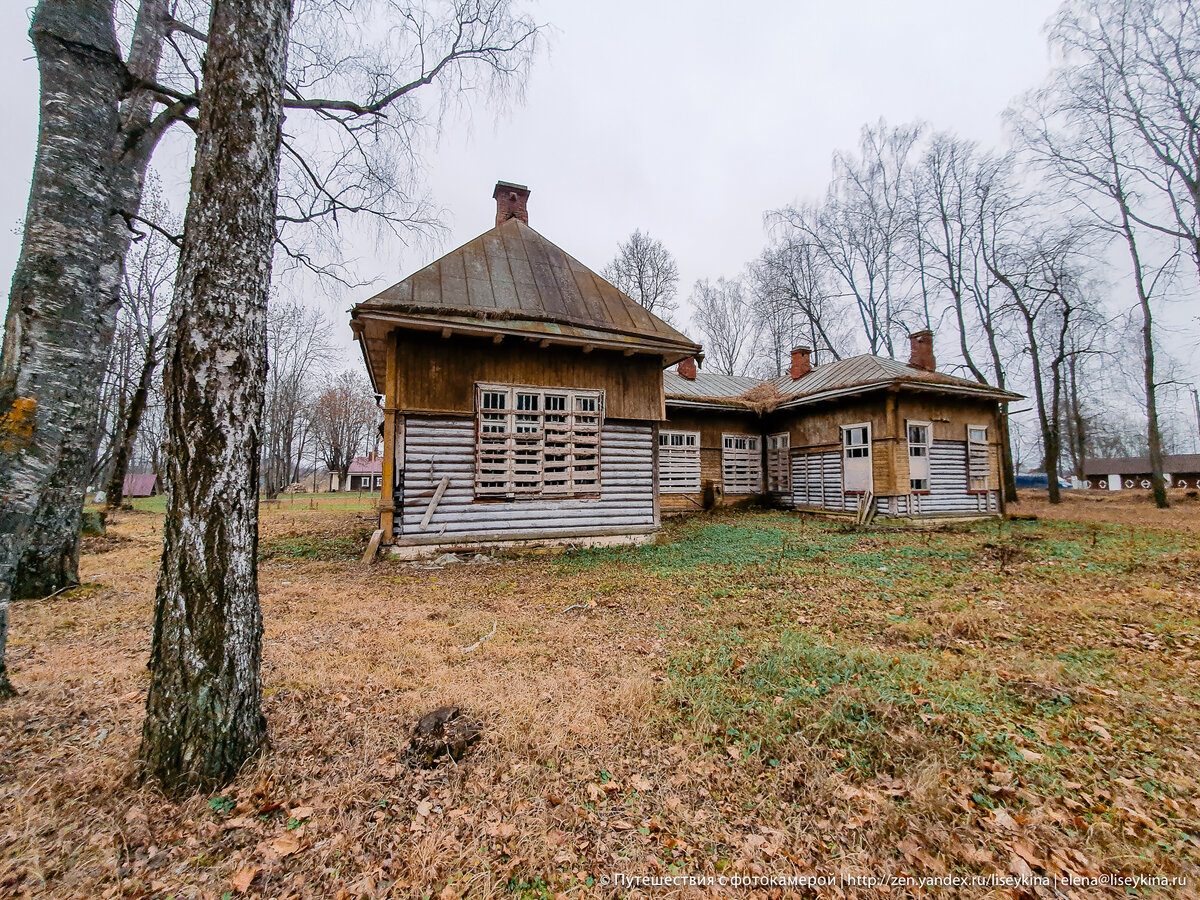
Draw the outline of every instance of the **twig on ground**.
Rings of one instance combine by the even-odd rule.
[[[65,586],[42,598],[37,602],[43,602],[63,593],[74,590],[82,586],[79,584],[74,584],[72,585]]]
[[[493,627],[490,632],[482,637],[475,643],[463,649],[461,652],[466,653],[476,650],[479,646],[496,633],[498,621],[494,621]]]
[[[567,607],[561,612],[566,613],[576,609],[588,609],[594,606],[594,601],[589,601],[583,603],[575,604]]]

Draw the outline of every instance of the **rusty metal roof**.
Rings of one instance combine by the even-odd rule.
[[[786,374],[770,381],[785,398],[785,404],[819,399],[828,395],[876,385],[902,384],[914,387],[968,394],[1004,401],[1022,399],[1020,395],[971,380],[919,368],[888,358],[867,354],[838,360],[815,368],[797,380]]]
[[[734,376],[717,373],[697,372],[695,380],[684,378],[675,371],[667,370],[664,374],[664,390],[667,397],[694,398],[735,398],[763,383],[758,379],[741,376]]]
[[[701,352],[701,347],[654,315],[517,218],[511,218],[353,308],[351,317],[357,319],[392,314],[454,324],[464,320],[508,332],[530,331],[541,335],[557,332],[546,323],[568,327],[556,331],[567,334],[574,330],[611,335],[626,347],[654,352],[670,347],[676,359]]]
[[[921,369],[887,358],[870,355],[859,355],[814,368],[798,380],[785,375],[762,382],[752,378],[699,372],[693,382],[672,371],[664,372],[664,388],[667,399],[687,400],[719,406],[744,402],[748,391],[761,387],[777,392],[776,400],[766,397],[750,399],[761,405],[768,402],[771,407],[796,406],[842,395],[898,385],[1006,401],[1022,399],[1020,395],[967,379]]]

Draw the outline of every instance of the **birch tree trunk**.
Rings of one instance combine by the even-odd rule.
[[[35,11],[30,32],[38,60],[41,98],[37,154],[25,221],[22,248],[13,277],[0,366],[0,695],[9,690],[4,658],[9,600],[29,591],[14,591],[18,569],[51,504],[67,528],[78,532],[83,493],[92,455],[92,427],[104,360],[115,319],[120,262],[111,243],[111,199],[105,188],[113,174],[113,139],[118,131],[118,103],[125,73],[113,27],[111,0],[43,0]],[[33,548],[40,569],[76,579],[77,545],[52,542]],[[34,590],[45,581],[33,579]]]
[[[130,74],[152,80],[158,67],[166,27],[161,0],[142,0],[128,62],[122,61],[113,26],[113,0],[41,0],[34,12],[30,34],[38,57],[41,80],[39,139],[21,252],[13,279],[0,372],[0,422],[7,437],[0,447],[0,622],[9,597],[40,596],[78,582],[78,545],[82,508],[95,441],[96,410],[107,351],[115,328],[121,269],[132,236],[122,212],[137,212],[150,153],[157,138],[150,134],[154,102],[147,92],[130,89]],[[0,623],[0,673],[3,668],[3,627]]]
[[[243,762],[266,743],[266,724],[262,715],[260,671],[262,622],[257,586],[259,446],[266,368],[266,310],[274,239],[287,35],[291,17],[291,0],[215,0],[210,21],[192,181],[175,294],[164,379],[167,413],[167,508],[150,665],[152,677],[140,753],[145,772],[173,791],[220,783],[234,776]]]

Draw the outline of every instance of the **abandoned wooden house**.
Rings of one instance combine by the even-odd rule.
[[[660,481],[664,508],[675,509],[734,502],[765,492],[786,506],[843,513],[867,506],[872,514],[901,518],[996,515],[1002,511],[999,470],[1004,404],[1021,396],[936,371],[930,331],[913,333],[909,364],[873,355],[855,356],[814,368],[808,347],[794,349],[789,373],[767,382],[699,372],[691,359],[663,376],[669,421],[660,428]]]
[[[383,395],[384,437],[380,523],[383,543],[402,555],[416,555],[432,546],[505,546],[540,542],[589,544],[646,541],[659,527],[656,455],[658,425],[665,417],[662,369],[700,353],[701,348],[528,226],[526,187],[502,182],[495,185],[495,227],[352,309],[352,325],[377,393]]]

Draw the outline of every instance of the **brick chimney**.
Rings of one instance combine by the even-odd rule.
[[[933,349],[933,332],[926,329],[909,334],[911,349],[908,365],[928,371],[935,371],[936,365]]]
[[[695,357],[689,357],[679,362],[677,369],[679,375],[688,380],[694,381],[697,376],[697,367]]]
[[[493,196],[497,204],[496,223],[497,227],[512,218],[517,218],[528,225],[527,201],[530,191],[526,186],[507,182],[499,181],[496,185]]]
[[[793,380],[797,380],[808,374],[812,369],[811,358],[811,348],[804,346],[797,346],[791,350],[791,360],[790,375]]]

